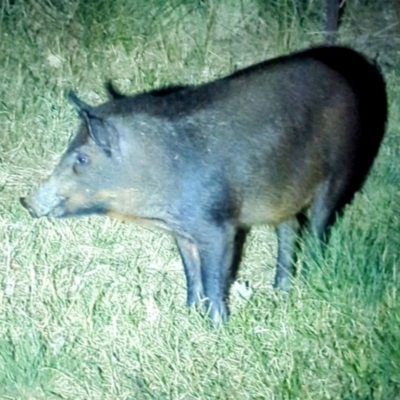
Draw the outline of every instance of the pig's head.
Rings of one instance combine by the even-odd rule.
[[[28,209],[33,217],[47,216],[52,217],[64,217],[105,213],[109,210],[110,194],[118,183],[118,177],[121,173],[121,160],[120,137],[117,129],[104,114],[99,112],[99,109],[88,105],[81,101],[74,93],[70,91],[69,98],[76,106],[82,121],[79,131],[71,143],[51,176],[34,192],[28,196],[20,199],[23,206]]]

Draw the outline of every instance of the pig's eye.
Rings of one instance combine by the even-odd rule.
[[[84,166],[88,164],[89,164],[89,157],[88,157],[85,155],[79,154],[78,156],[77,154],[76,163],[79,165]]]
[[[75,174],[80,174],[78,173],[83,172],[81,168],[85,167],[90,164],[90,160],[89,157],[83,154],[77,154],[76,157],[73,167],[73,170]]]

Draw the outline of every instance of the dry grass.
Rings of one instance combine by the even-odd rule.
[[[104,100],[103,80],[110,76],[122,91],[134,92],[172,83],[197,83],[221,76],[236,68],[322,40],[316,1],[304,2],[308,18],[299,19],[293,8],[296,2],[271,2],[270,8],[261,13],[257,3],[250,0],[227,2],[199,2],[198,6],[172,0],[161,7],[155,2],[119,2],[21,2],[2,3],[0,32],[1,36],[0,168],[0,398],[11,399],[400,399],[400,288],[399,265],[400,222],[399,218],[400,96],[399,72],[388,61],[384,66],[390,89],[391,117],[385,142],[365,188],[334,229],[325,259],[309,257],[306,249],[298,261],[312,267],[308,282],[297,281],[289,301],[284,301],[271,290],[276,244],[272,229],[256,228],[248,243],[239,281],[249,283],[252,293],[249,299],[240,295],[240,286],[232,294],[232,318],[225,328],[213,331],[200,315],[185,308],[185,284],[183,270],[172,240],[164,234],[98,217],[79,220],[31,220],[17,200],[51,171],[77,125],[76,114],[65,98],[65,89],[74,88],[91,104]],[[360,27],[367,20],[369,5],[357,0],[345,11],[342,40],[373,54],[378,40],[387,43],[392,40],[388,13],[378,14],[386,30],[371,23],[370,37]],[[393,61],[393,50],[382,45],[381,59]],[[362,43],[353,38],[361,29]],[[359,12],[364,22],[355,20]]]

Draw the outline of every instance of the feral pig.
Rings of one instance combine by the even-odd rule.
[[[32,194],[20,200],[33,217],[65,217],[94,214],[103,214],[161,228],[174,234],[186,275],[188,305],[205,306],[213,322],[225,321],[228,315],[227,300],[229,287],[237,272],[246,235],[253,224],[270,224],[276,227],[278,239],[278,256],[274,287],[287,291],[290,285],[300,216],[307,215],[310,229],[322,240],[326,240],[326,232],[336,215],[361,187],[377,153],[384,132],[387,115],[387,101],[384,81],[379,71],[355,51],[342,47],[320,47],[267,61],[236,72],[224,78],[197,86],[177,86],[131,96],[123,96],[109,84],[110,101],[96,107],[84,103],[71,91],[70,98],[77,107],[82,125],[52,175]]]

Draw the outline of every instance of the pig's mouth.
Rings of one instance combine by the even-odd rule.
[[[21,205],[28,210],[29,214],[34,218],[46,217],[50,217],[61,218],[65,216],[66,212],[65,203],[66,203],[66,199],[61,200],[54,206],[50,208],[44,207],[43,206],[39,207],[40,205],[36,207],[30,202],[28,198],[24,197],[21,197],[20,200]]]
[[[59,218],[78,217],[91,215],[96,214],[106,214],[107,208],[105,204],[90,205],[84,206],[78,206],[72,207],[72,204],[69,204],[69,198],[65,198],[59,199],[57,203],[51,206],[47,207],[40,204],[36,204],[29,201],[29,198],[23,197],[19,199],[23,207],[27,209],[30,214],[33,218],[47,217],[52,218]]]

